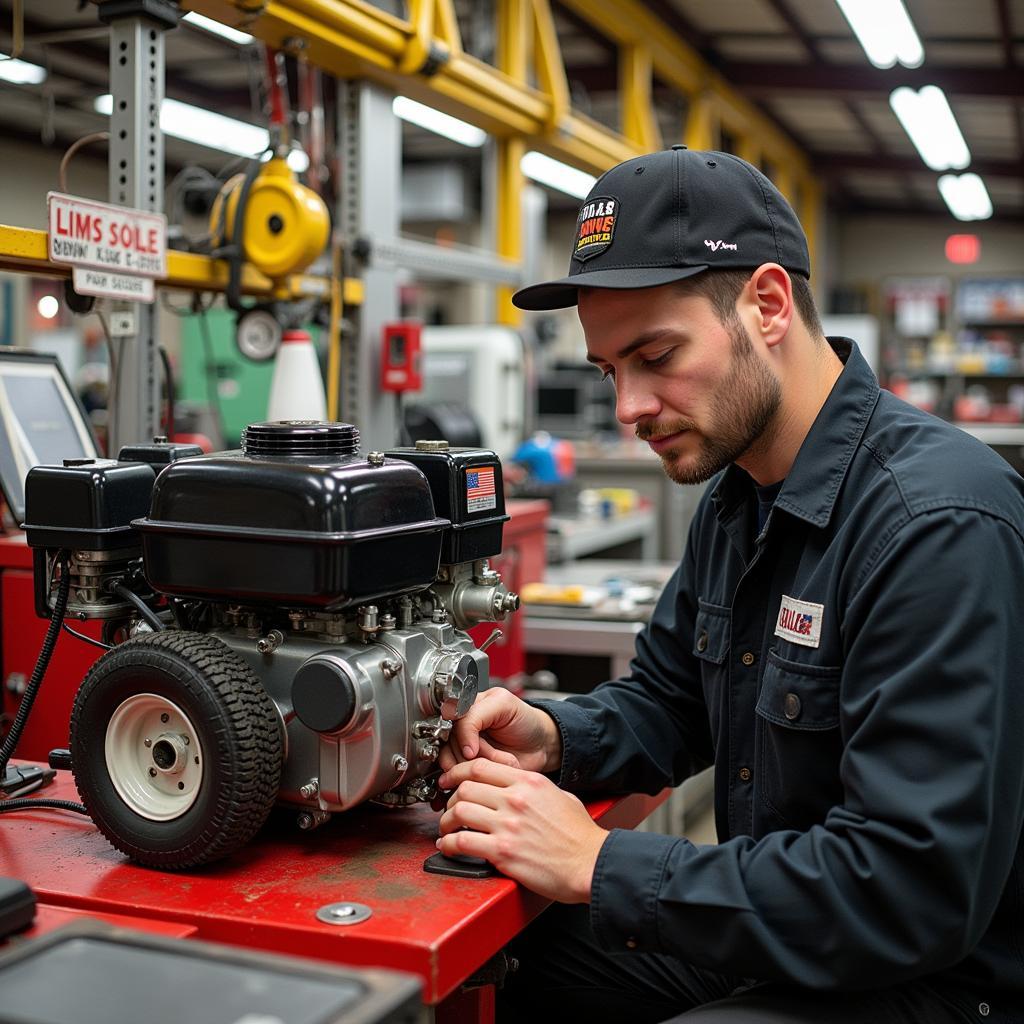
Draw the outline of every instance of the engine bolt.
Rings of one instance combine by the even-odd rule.
[[[368,463],[373,466],[378,467],[383,465],[385,461],[385,456],[383,452],[375,451],[368,453],[367,458]]]
[[[149,775],[152,777],[156,777],[157,773],[157,769],[151,766],[148,770]]]
[[[152,746],[152,741],[149,737],[144,740],[144,746],[148,748]]]
[[[161,717],[161,722],[165,724],[169,721],[169,715],[166,713],[162,713],[160,717]]]
[[[397,754],[392,757],[392,764],[395,770],[399,772],[405,772],[409,766],[408,760],[404,756]]]
[[[316,796],[319,790],[318,781],[314,779],[300,787],[300,795],[305,799],[310,799]]]

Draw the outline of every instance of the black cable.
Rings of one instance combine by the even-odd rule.
[[[160,619],[155,611],[148,606],[140,597],[123,584],[117,584],[112,589],[113,593],[128,601],[134,606],[145,621],[156,631],[163,631],[168,628],[167,624]]]
[[[113,645],[107,644],[78,632],[70,627],[65,620],[62,624],[62,629],[67,633],[77,639],[91,645],[106,651],[113,649]]]
[[[166,391],[166,419],[164,433],[169,440],[173,440],[174,430],[174,401],[176,388],[172,369],[167,351],[162,345],[158,345],[158,350],[163,367]]]
[[[17,714],[6,739],[0,749],[0,779],[6,772],[7,765],[16,747],[50,661],[56,644],[65,615],[70,585],[69,559],[66,551],[61,551],[58,556],[61,567],[61,578],[55,604],[39,656],[29,682],[23,694]]]
[[[262,153],[258,158],[253,159],[246,171],[245,176],[239,190],[238,198],[235,207],[230,244],[227,248],[229,252],[229,278],[225,298],[230,309],[238,311],[241,307],[241,281],[242,267],[245,259],[244,238],[244,224],[248,199],[252,186],[262,167]],[[225,217],[227,209],[227,197],[223,203]]]
[[[7,800],[0,800],[0,814],[19,810],[42,809],[59,809],[71,811],[88,816],[88,812],[84,805],[69,800],[41,798],[41,799],[16,798]]]

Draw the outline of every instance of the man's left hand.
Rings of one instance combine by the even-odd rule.
[[[444,789],[455,789],[440,820],[439,851],[450,856],[458,854],[485,858],[503,873],[544,897],[566,903],[589,902],[594,866],[608,833],[595,823],[579,798],[562,790],[544,775],[479,758],[454,765],[438,781]]]

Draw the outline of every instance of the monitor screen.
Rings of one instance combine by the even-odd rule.
[[[581,388],[577,386],[569,386],[553,385],[541,383],[538,387],[537,394],[537,413],[539,417],[552,416],[565,416],[574,417],[580,414],[582,405],[583,394]]]
[[[343,1020],[369,993],[356,977],[333,976],[328,972],[302,974],[264,954],[263,963],[234,962],[228,957],[203,956],[191,943],[182,942],[177,950],[166,945],[156,948],[133,944],[130,934],[120,940],[99,936],[76,936],[61,940],[58,934],[46,946],[9,963],[0,961],[0,978],[4,991],[2,1019],[32,1024],[178,1024],[183,1021],[266,1024],[323,1024]]]
[[[20,525],[24,519],[24,484],[29,470],[34,466],[44,464],[59,464],[66,458],[96,458],[98,454],[96,443],[84,412],[54,355],[25,350],[0,348],[0,487],[15,520]]]

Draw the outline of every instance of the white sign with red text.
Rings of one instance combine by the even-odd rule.
[[[130,275],[106,270],[75,266],[72,271],[72,279],[75,292],[82,295],[116,298],[151,303],[155,301],[155,286],[153,278]]]
[[[167,277],[167,221],[164,215],[80,198],[51,191],[48,195],[49,230],[48,235],[49,259],[54,262],[93,268],[119,274],[156,278]]]

